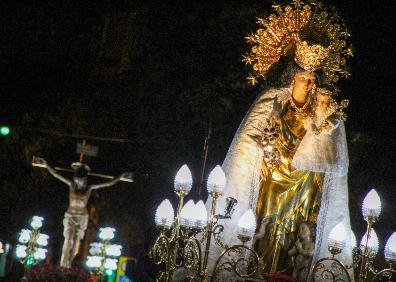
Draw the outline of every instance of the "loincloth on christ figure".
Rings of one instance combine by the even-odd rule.
[[[76,238],[80,240],[84,238],[85,232],[87,228],[88,224],[88,214],[86,213],[80,214],[82,213],[72,213],[66,212],[64,216],[63,224],[64,226],[64,234],[63,232],[64,237],[67,237],[70,233],[75,234]]]

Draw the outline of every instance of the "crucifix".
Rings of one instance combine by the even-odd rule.
[[[103,188],[112,186],[121,181],[132,182],[132,173],[127,172],[123,173],[116,177],[107,175],[92,173],[90,167],[83,162],[84,155],[95,156],[97,152],[97,147],[86,145],[84,140],[83,143],[78,143],[77,150],[80,154],[80,160],[71,164],[71,169],[68,169],[50,166],[45,159],[33,156],[32,165],[44,168],[46,168],[51,175],[66,184],[69,188],[69,205],[63,220],[64,230],[63,234],[64,240],[60,265],[69,268],[74,257],[78,252],[80,247],[80,242],[84,237],[88,224],[88,215],[87,204],[92,191]],[[89,176],[104,178],[111,179],[98,184],[89,184],[88,181]],[[73,176],[69,179],[62,175],[59,171],[73,172]]]

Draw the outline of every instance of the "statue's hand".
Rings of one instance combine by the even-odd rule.
[[[119,178],[122,179],[132,180],[133,176],[133,173],[129,172],[125,172],[121,174]]]
[[[47,167],[48,165],[47,161],[45,159],[38,157],[33,156],[32,163],[34,165],[38,166]]]

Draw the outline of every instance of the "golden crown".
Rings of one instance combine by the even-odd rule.
[[[314,71],[320,68],[322,64],[326,58],[328,54],[328,50],[322,46],[317,44],[310,45],[305,41],[297,42],[296,46],[295,57],[294,59],[299,66],[308,71]]]
[[[283,7],[279,5],[274,5],[275,13],[264,19],[258,18],[259,29],[254,33],[250,35],[245,39],[252,45],[251,51],[247,54],[243,56],[243,61],[253,66],[253,72],[249,75],[248,79],[252,84],[256,83],[258,78],[265,77],[271,67],[280,60],[280,58],[290,51],[294,51],[295,61],[302,67],[307,70],[312,71],[322,67],[324,76],[325,82],[330,85],[338,81],[339,75],[348,76],[349,74],[346,64],[346,58],[352,55],[352,51],[346,41],[349,35],[343,23],[334,10],[325,9],[323,4],[316,2],[312,5],[308,4],[304,4],[299,0],[294,0],[291,5],[287,5]],[[306,37],[318,41],[322,40],[323,44],[316,43],[311,45],[307,43]]]
[[[317,89],[316,87],[316,92],[320,93],[321,95],[330,96],[332,95],[332,92],[329,90],[325,88],[318,87]]]

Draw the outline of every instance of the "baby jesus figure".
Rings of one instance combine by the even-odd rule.
[[[340,122],[336,114],[337,109],[335,105],[335,101],[332,99],[330,91],[326,89],[322,88],[318,88],[316,92],[316,103],[314,113],[312,117],[306,120],[305,125],[307,130],[313,130],[314,134],[317,135],[325,134],[330,135],[332,131],[338,127]]]
[[[316,93],[315,106],[313,114],[305,119],[304,125],[306,133],[299,146],[293,158],[292,165],[301,170],[308,170],[320,172],[336,172],[340,170],[339,166],[344,163],[337,154],[340,144],[344,144],[341,140],[341,133],[340,126],[343,126],[343,122],[345,115],[341,110],[347,106],[347,100],[344,100],[339,106],[331,95],[329,90],[322,88],[317,88]]]
[[[297,238],[292,248],[288,251],[288,255],[294,258],[294,267],[292,277],[298,279],[298,281],[307,281],[307,277],[308,275],[311,262],[315,247],[314,237],[315,229],[312,223],[308,222],[302,222],[299,227]]]

